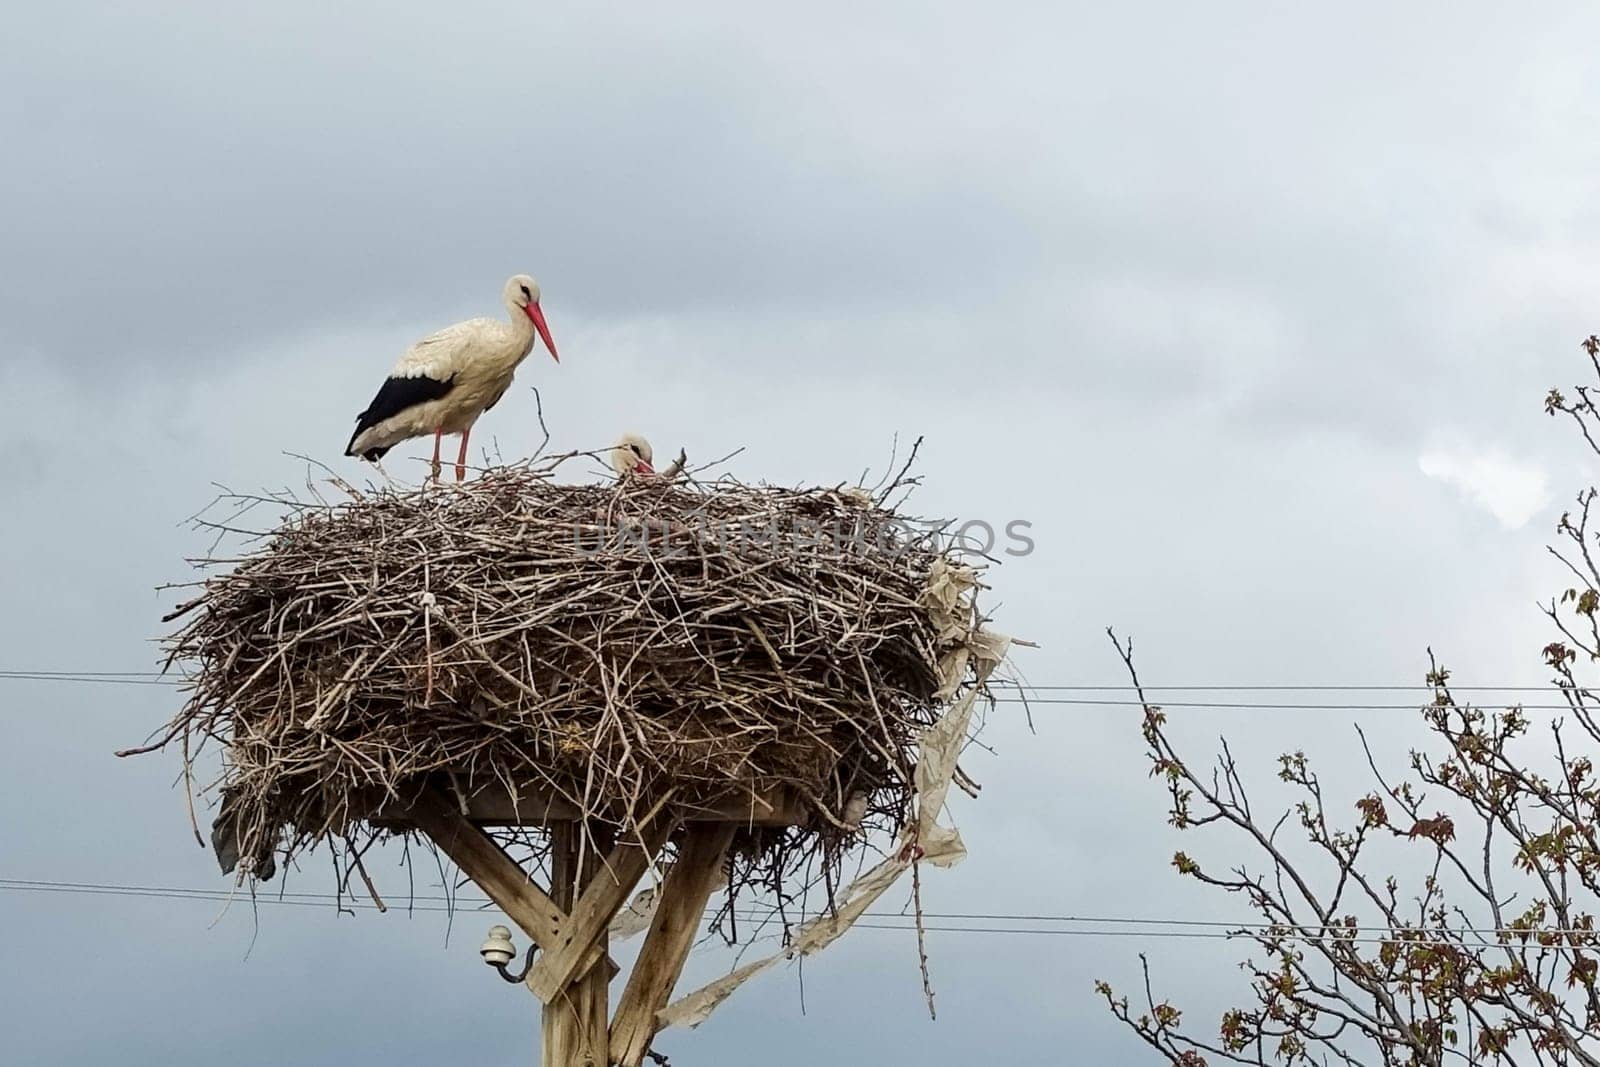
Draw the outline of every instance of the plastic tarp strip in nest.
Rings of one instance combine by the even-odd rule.
[[[934,726],[923,733],[917,773],[917,817],[892,855],[854,880],[839,897],[831,911],[800,925],[784,949],[742,967],[674,1001],[656,1016],[661,1028],[676,1026],[698,1027],[742,985],[780,963],[820,952],[846,933],[917,861],[943,868],[953,867],[965,857],[966,849],[958,831],[938,823],[970,725],[979,691],[971,689]],[[1010,641],[1002,635],[986,632],[974,654],[987,664],[984,676],[998,663]]]

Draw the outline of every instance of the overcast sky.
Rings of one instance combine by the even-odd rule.
[[[564,362],[529,361],[557,447],[595,448],[629,428],[702,459],[744,447],[733,468],[749,479],[832,484],[887,462],[892,439],[925,435],[923,513],[1033,523],[1038,551],[993,573],[999,627],[1041,643],[1016,663],[1035,684],[1120,683],[1105,625],[1135,634],[1146,681],[1171,684],[1419,682],[1430,644],[1465,682],[1537,683],[1545,632],[1533,603],[1559,582],[1540,547],[1563,503],[1590,475],[1540,398],[1579,373],[1577,340],[1600,327],[1590,293],[1600,270],[1600,87],[1591,74],[1600,13],[1583,5],[1393,4],[949,4],[807,4],[780,15],[749,4],[307,4],[27,5],[9,13],[0,48],[0,441],[12,502],[0,527],[0,669],[138,670],[152,667],[166,593],[205,543],[182,524],[222,483],[246,489],[304,483],[302,452],[359,476],[340,454],[352,422],[399,351],[423,332],[497,307],[505,276],[534,273]],[[13,1063],[342,1064],[531,1062],[536,1005],[489,975],[475,957],[488,916],[354,917],[308,908],[236,906],[216,925],[214,904],[0,891],[0,1030]],[[1167,990],[1209,1020],[1228,1000],[1235,946],[1145,938],[931,935],[940,1021],[926,1020],[911,940],[863,929],[805,967],[752,983],[704,1028],[660,1040],[675,1064],[1135,1062],[1141,1051],[1094,1002],[1092,979],[1131,984],[1141,950],[1167,965]],[[1001,706],[972,765],[984,795],[955,809],[973,856],[926,884],[931,911],[1238,918],[1167,869],[1176,840],[1142,762],[1133,708],[1039,707],[1031,737],[1016,707]],[[175,710],[170,689],[0,681],[8,744],[0,749],[0,877],[213,888],[227,884],[188,834],[174,758],[111,759]],[[1225,732],[1263,780],[1277,751],[1307,746],[1351,796],[1361,787],[1351,721],[1377,726],[1401,766],[1414,714],[1188,713],[1177,727],[1203,753]],[[483,421],[477,442],[517,457],[539,442],[532,393],[519,387]],[[421,442],[396,452],[390,469],[416,478]],[[709,978],[728,959],[708,951],[691,970]],[[323,891],[323,872],[304,870],[295,888]],[[379,881],[404,883],[388,856]]]

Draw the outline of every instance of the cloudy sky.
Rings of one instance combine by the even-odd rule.
[[[557,446],[596,448],[627,428],[704,459],[744,446],[736,472],[781,483],[833,483],[886,463],[893,439],[924,435],[925,514],[1032,523],[1038,551],[993,573],[999,626],[1041,643],[1017,664],[1038,685],[1120,683],[1104,626],[1136,634],[1145,680],[1164,684],[1417,683],[1431,645],[1465,682],[1540,682],[1538,597],[1558,581],[1540,547],[1562,505],[1590,474],[1540,398],[1581,371],[1576,341],[1600,327],[1590,290],[1600,271],[1600,91],[1591,74],[1600,14],[1579,5],[1338,5],[814,3],[781,14],[746,4],[159,5],[83,3],[14,10],[0,45],[0,435],[11,504],[0,527],[0,669],[149,670],[167,593],[205,543],[182,524],[215,490],[304,484],[306,453],[359,476],[340,453],[354,415],[410,339],[459,318],[493,313],[506,275],[535,273],[564,363],[529,362]],[[475,954],[486,916],[344,916],[309,907],[218,908],[212,903],[0,890],[0,1033],[19,1064],[529,1062],[538,1025],[532,1001],[486,974]],[[932,934],[938,1023],[922,1010],[914,944],[901,933],[861,930],[799,972],[770,973],[699,1031],[662,1038],[674,1064],[969,1063],[974,1054],[1043,1062],[1135,1062],[1140,1050],[1094,1003],[1093,978],[1129,985],[1142,950],[1164,966],[1164,987],[1207,1019],[1228,999],[1235,946],[1173,939]],[[1197,918],[1238,916],[1168,873],[1175,840],[1142,764],[1133,709],[1055,705],[998,710],[971,767],[987,789],[955,810],[973,857],[926,888],[932,911]],[[211,888],[225,884],[188,834],[174,759],[112,760],[174,710],[170,689],[1,681],[0,878]],[[1342,788],[1359,789],[1352,721],[1379,727],[1397,766],[1416,731],[1410,712],[1194,711],[1176,727],[1203,754],[1225,733],[1262,779],[1277,751],[1307,746]],[[539,442],[532,392],[518,389],[482,423],[482,442],[515,457]],[[422,444],[398,451],[390,468],[415,478]],[[728,960],[707,951],[691,971],[709,977]]]

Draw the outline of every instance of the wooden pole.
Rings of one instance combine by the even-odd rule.
[[[661,813],[637,839],[613,844],[606,832],[588,823],[589,841],[583,841],[587,824],[574,818],[543,821],[550,834],[552,879],[549,894],[538,887],[474,820],[495,821],[491,813],[466,814],[434,791],[404,810],[405,824],[424,832],[544,950],[526,984],[542,1000],[541,1049],[543,1067],[640,1067],[657,1032],[657,1014],[668,1004],[700,927],[705,908],[720,881],[730,843],[743,821],[690,822],[684,829],[677,856],[662,885],[658,907],[613,1019],[609,1018],[609,981],[619,970],[609,956],[609,925],[650,863],[679,826],[677,819]],[[768,817],[778,816],[781,808],[774,803]]]
[[[544,1004],[542,1015],[542,1067],[608,1067],[609,968],[605,964],[609,938],[603,928],[593,942],[598,958],[588,968]],[[551,826],[552,900],[565,912],[571,912],[582,891],[599,879],[610,880],[598,851],[609,844],[603,841],[582,842],[582,823],[562,823]]]
[[[701,924],[706,904],[719,882],[723,863],[737,827],[731,823],[691,824],[680,848],[678,859],[665,878],[657,911],[621,998],[609,1037],[611,1062],[625,1067],[639,1067],[657,1031],[656,1014],[667,1004]]]

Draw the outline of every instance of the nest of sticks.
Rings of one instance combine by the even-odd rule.
[[[610,484],[562,484],[553,477],[558,461],[495,468],[460,486],[354,491],[339,500],[272,498],[280,516],[241,553],[204,559],[191,597],[167,617],[182,622],[167,640],[168,663],[184,672],[187,701],[153,746],[181,743],[187,783],[219,804],[213,842],[236,853],[241,873],[263,878],[322,842],[332,842],[346,869],[374,839],[403,830],[380,816],[443,784],[464,805],[483,790],[560,799],[596,837],[630,835],[667,804],[682,818],[785,795],[800,815],[787,825],[743,827],[736,838],[728,880],[793,898],[792,876],[834,887],[842,863],[900,832],[912,815],[919,736],[955,700],[982,686],[987,669],[961,653],[982,630],[974,575],[935,534],[918,531],[879,495],[854,488],[793,489],[633,478]],[[956,596],[934,589],[936,575],[966,574]],[[526,826],[510,833],[537,850],[542,832]]]

